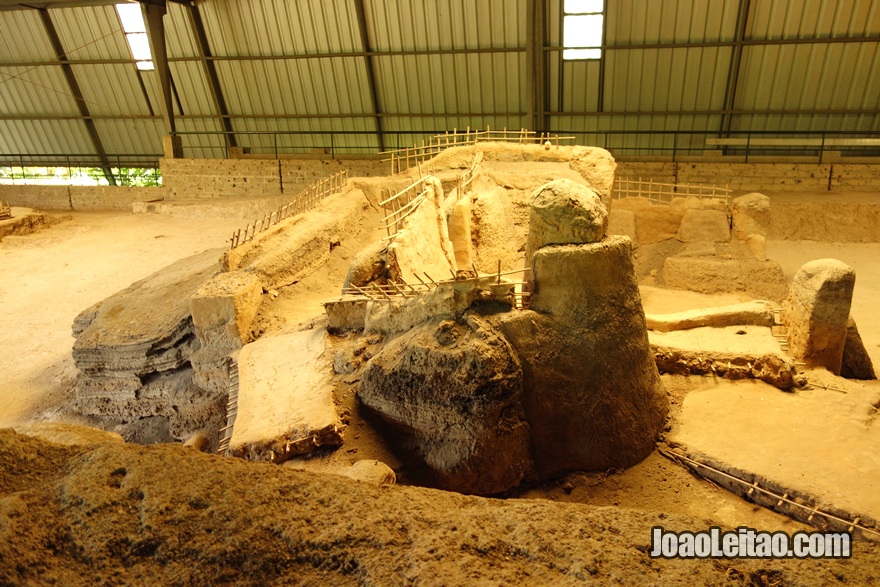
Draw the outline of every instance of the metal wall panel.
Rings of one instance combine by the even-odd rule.
[[[182,140],[185,157],[194,158],[225,158],[227,153],[227,146],[225,137],[221,134],[224,130],[217,118],[189,118],[185,117],[177,120],[178,131],[184,133],[211,133],[209,134],[183,135]],[[161,129],[164,135],[164,128]]]
[[[337,154],[371,154],[379,150],[375,134],[376,128],[372,118],[339,119],[334,118],[275,119],[270,118],[243,119],[236,121],[236,131],[278,133],[254,135],[237,134],[240,146],[250,148],[251,152],[267,154],[277,152],[282,154],[323,152]],[[289,132],[298,134],[283,134]]]

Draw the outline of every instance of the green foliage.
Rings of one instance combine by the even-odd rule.
[[[116,184],[120,186],[155,187],[161,185],[161,174],[158,169],[142,168],[112,168],[111,172],[116,180]],[[109,184],[102,169],[96,168],[90,168],[85,170],[97,183],[104,185]]]

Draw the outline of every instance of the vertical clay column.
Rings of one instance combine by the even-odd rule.
[[[523,372],[523,403],[529,424],[534,462],[539,476],[547,479],[568,470],[597,470],[635,465],[653,450],[654,440],[663,426],[669,405],[650,348],[631,253],[631,241],[625,236],[606,237],[607,211],[594,191],[567,180],[556,180],[541,187],[532,195],[530,229],[526,250],[533,269],[532,312],[515,313],[503,322],[502,329],[521,359]]]
[[[803,360],[809,367],[824,367],[836,375],[840,374],[856,272],[838,259],[820,259],[805,264],[796,274],[788,298],[785,303],[785,322],[788,327],[790,351],[795,358]]]

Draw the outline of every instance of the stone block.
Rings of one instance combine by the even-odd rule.
[[[237,412],[229,447],[229,454],[254,461],[282,462],[295,455],[306,454],[322,446],[339,446],[342,442],[342,426],[335,409],[331,371],[321,358],[326,348],[326,333],[321,328],[279,336],[262,338],[241,348],[238,358],[239,388],[237,403]]]
[[[332,330],[341,331],[350,331],[363,330],[365,325],[368,300],[360,297],[345,296],[331,301],[325,302],[324,306],[325,312],[328,318],[328,328]]]
[[[570,167],[577,172],[586,180],[587,184],[605,203],[609,203],[614,183],[617,165],[612,155],[604,149],[596,147],[575,146],[572,150],[572,158],[570,162]]]
[[[250,327],[259,309],[262,295],[262,286],[255,275],[243,271],[222,272],[207,282],[194,293],[190,301],[191,314],[196,333],[203,346],[219,346],[225,348],[238,348],[250,340]]]
[[[856,324],[852,317],[849,317],[847,324],[847,330],[846,337],[842,359],[841,376],[850,379],[869,380],[873,380],[877,379],[871,358],[868,354],[860,335]]]
[[[802,266],[796,274],[784,306],[784,321],[788,328],[790,351],[797,358],[803,360],[808,366],[823,367],[840,376],[856,272],[850,267],[837,259],[821,259],[809,262]]]

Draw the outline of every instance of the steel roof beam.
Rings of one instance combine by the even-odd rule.
[[[729,133],[733,118],[730,113],[736,101],[736,96],[743,50],[743,42],[746,36],[750,11],[750,0],[740,0],[738,8],[735,37],[736,45],[733,47],[725,90],[724,105],[725,114],[723,116],[720,129],[722,133]]]
[[[692,110],[608,111],[603,112],[593,111],[547,111],[545,115],[561,117],[609,117],[632,116],[712,116],[753,114],[766,115],[835,115],[858,116],[877,116],[877,110],[829,109],[733,109],[729,110]],[[375,113],[336,113],[334,114],[232,114],[225,117],[232,119],[366,119],[377,117]],[[460,112],[438,113],[392,113],[386,112],[378,114],[380,118],[399,118],[476,117],[486,116],[499,117],[525,117],[528,112]],[[25,114],[27,115],[0,115],[0,121],[33,120],[81,120],[83,116]],[[86,119],[97,120],[163,120],[160,115],[91,115]],[[176,120],[192,120],[217,119],[216,115],[194,115],[177,116]],[[235,134],[247,134],[249,131],[236,131]],[[392,134],[396,131],[390,131],[385,134]],[[332,131],[314,131],[318,133]],[[713,131],[694,131],[698,132],[715,132]],[[680,131],[686,133],[690,131]]]
[[[549,89],[546,73],[546,68],[544,47],[546,43],[545,34],[545,24],[546,5],[544,0],[528,0],[527,4],[526,25],[526,98],[527,113],[526,118],[526,127],[541,132],[546,131],[546,99]]]
[[[88,107],[71,65],[67,60],[66,53],[50,15],[47,9],[38,9],[43,26],[53,48],[53,52],[57,55],[68,86],[80,113],[80,118],[85,126],[93,146],[102,164],[101,168],[110,185],[117,185],[110,167],[110,163],[95,124],[92,118]]]
[[[205,28],[198,5],[190,4],[188,12],[192,31],[196,39],[200,54],[199,57],[211,91],[211,96],[215,110],[218,114],[221,126],[227,134],[226,139],[228,147],[237,147],[237,142],[215,64],[210,58],[212,55]]]
[[[364,4],[364,0],[356,0],[354,2],[359,31],[360,38],[363,50],[362,54],[368,85],[368,89],[377,132],[376,136],[380,152],[385,151],[384,135],[382,125],[380,104],[378,94],[370,47],[371,45],[366,20],[366,12]]]
[[[221,56],[217,55],[205,56],[206,61],[273,61],[369,57],[386,57],[432,55],[525,53],[527,49],[523,47],[497,47],[495,48],[420,50],[342,52],[287,55],[253,55],[249,56],[233,55]],[[733,41],[708,41],[688,43],[673,42],[667,43],[605,45],[602,51],[620,51],[654,49],[709,48],[818,44],[880,43],[880,37],[823,37],[780,39],[746,39],[741,42]],[[67,61],[73,65],[109,65],[134,63],[132,59],[80,59]],[[62,65],[59,60],[51,61],[30,61],[0,62],[0,67],[33,67]],[[186,56],[184,57],[168,57],[169,63],[202,61],[201,56]],[[542,49],[546,52],[562,52],[565,48],[561,46],[546,46]]]
[[[23,2],[20,0],[0,0],[0,11],[43,9],[52,9],[78,7],[103,6],[108,6],[117,4],[125,0],[64,0]],[[143,3],[165,6],[166,0],[139,0]],[[187,5],[191,4],[191,0],[167,0],[176,3]]]
[[[167,8],[162,1],[162,4],[141,3],[149,43],[162,101],[162,116],[166,135],[171,136],[173,141],[176,130],[176,124],[173,103],[173,91],[165,38],[164,17],[167,12]],[[177,157],[182,156],[182,150],[178,142],[173,142],[172,156]]]

